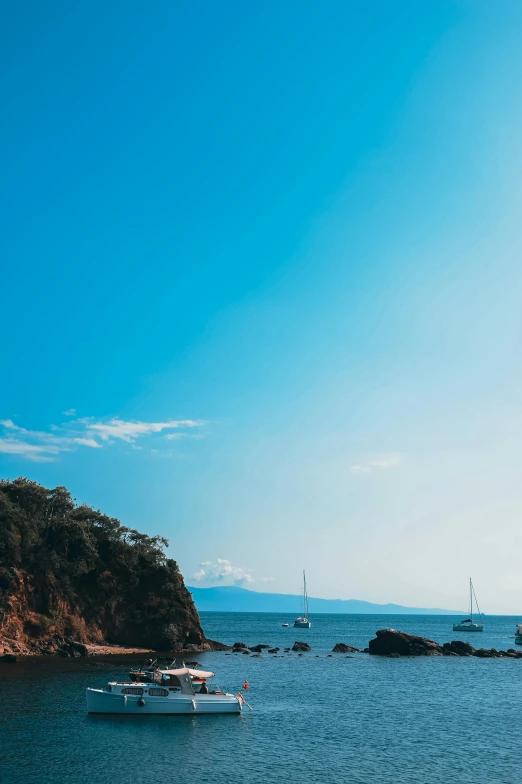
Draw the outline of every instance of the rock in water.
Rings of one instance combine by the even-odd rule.
[[[295,641],[291,651],[306,652],[308,652],[312,650],[309,644],[305,642]]]
[[[483,658],[491,658],[498,657],[498,652],[494,649],[489,650],[485,649],[479,649],[475,651],[473,655],[476,657]]]
[[[389,656],[392,654],[398,654],[401,656],[412,656],[443,655],[443,649],[439,644],[429,639],[392,629],[383,629],[376,632],[376,638],[369,641],[369,653],[375,655]]]
[[[223,643],[206,638],[206,644],[208,644],[210,650],[215,651],[230,651],[231,647]]]
[[[357,652],[361,652],[356,648],[343,643],[337,643],[333,649],[332,650],[333,653],[342,653]]]
[[[475,655],[475,650],[469,642],[465,642],[456,640],[449,643],[444,643],[442,647],[443,647],[443,653],[447,655],[470,656]]]

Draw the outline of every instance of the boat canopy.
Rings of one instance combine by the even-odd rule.
[[[189,668],[179,668],[181,669],[158,671],[161,676],[161,681],[175,686],[179,686],[183,694],[194,694],[194,689],[191,678]]]
[[[204,679],[215,677],[215,673],[208,671],[196,670],[188,668],[178,668],[180,669],[163,670],[159,670],[162,675],[176,676],[183,675],[187,673],[191,676]]]

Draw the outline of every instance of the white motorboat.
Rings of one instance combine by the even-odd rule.
[[[458,623],[453,624],[453,631],[476,632],[482,632],[484,627],[482,620],[482,618],[474,590],[471,578],[470,579],[470,617]],[[480,623],[473,622],[473,598],[475,598],[475,602],[480,619]]]
[[[192,679],[190,668],[155,671],[155,682],[109,682],[105,689],[86,688],[87,711],[91,713],[110,714],[157,714],[240,713],[245,702],[241,691],[236,695],[224,692],[219,689],[207,689],[206,680],[213,677],[215,673],[198,671],[201,676],[205,675],[205,685],[196,688]]]
[[[289,624],[285,622],[285,623],[282,624],[283,627],[289,627]]]
[[[515,644],[517,644],[522,645],[522,624],[517,624],[517,626],[515,634]]]
[[[308,600],[306,584],[306,577],[304,569],[303,572],[303,616],[296,618],[293,625],[298,628],[311,628],[311,622],[309,617],[308,606]]]

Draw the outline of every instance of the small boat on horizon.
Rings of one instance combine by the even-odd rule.
[[[478,632],[482,632],[484,627],[481,614],[476,597],[471,578],[469,579],[470,588],[470,617],[453,625],[453,631]],[[480,623],[473,622],[473,598],[475,598],[475,602],[480,619]]]
[[[296,618],[294,622],[293,626],[299,628],[311,628],[311,622],[309,616],[308,605],[308,601],[305,570],[303,570],[303,616]]]
[[[240,690],[237,695],[224,692],[218,688],[208,689],[206,680],[214,677],[214,673],[199,671],[201,675],[206,675],[205,682],[197,689],[192,678],[190,668],[184,668],[156,671],[154,682],[135,681],[127,682],[110,681],[104,689],[86,688],[87,713],[112,714],[176,714],[213,713],[217,714],[230,713],[240,714],[245,701]]]
[[[285,622],[285,623],[282,624],[283,627],[289,627],[289,624]]]
[[[517,624],[517,626],[515,634],[515,644],[517,644],[522,645],[522,624]]]

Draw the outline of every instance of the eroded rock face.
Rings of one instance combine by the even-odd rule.
[[[343,643],[337,643],[332,650],[333,653],[343,653],[356,652],[360,652],[359,649]]]
[[[307,643],[305,642],[295,641],[291,651],[303,652],[307,652],[311,651],[311,646]]]

